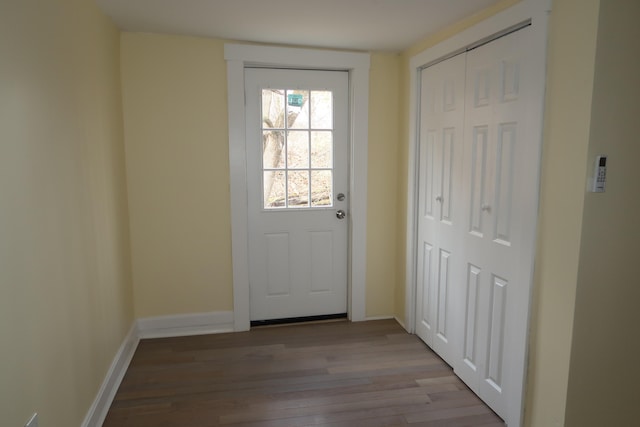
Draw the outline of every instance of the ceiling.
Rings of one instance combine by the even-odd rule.
[[[101,9],[112,18],[118,27],[123,31],[165,33],[209,37],[242,41],[368,51],[401,51],[439,30],[495,3],[500,0],[95,0]]]

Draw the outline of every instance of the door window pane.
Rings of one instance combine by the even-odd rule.
[[[311,129],[333,129],[333,110],[332,91],[311,91]]]
[[[328,170],[321,171],[311,171],[311,178],[312,206],[332,206],[332,202],[333,198],[332,193],[332,171]]]
[[[320,208],[333,206],[333,99],[331,91],[319,91],[300,89],[277,89],[269,88],[262,90],[262,145],[263,203],[264,209],[310,208],[315,207]]]
[[[287,90],[287,128],[292,129],[309,129],[309,91],[293,90]]]
[[[285,171],[264,171],[264,208],[269,209],[286,207],[285,199],[286,189]]]
[[[285,103],[285,90],[281,89],[262,89],[262,128],[267,128],[265,129],[274,128],[281,129],[285,127],[284,121]]]
[[[263,133],[263,169],[281,169],[285,168],[285,140],[284,131],[266,130]]]
[[[309,171],[290,171],[288,174],[288,178],[287,182],[288,186],[288,194],[287,201],[288,207],[293,208],[309,207]]]
[[[302,168],[309,169],[309,131],[288,131],[287,152],[287,165],[289,169],[300,169]]]
[[[333,131],[311,131],[311,168],[333,168],[333,143],[332,139],[333,135]]]

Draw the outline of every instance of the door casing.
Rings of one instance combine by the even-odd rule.
[[[404,326],[410,332],[415,334],[417,279],[417,222],[419,171],[418,164],[418,131],[420,116],[420,72],[425,67],[453,56],[470,48],[484,43],[523,25],[530,21],[534,48],[530,53],[536,68],[529,71],[534,85],[540,88],[538,92],[539,98],[531,100],[531,104],[542,106],[537,109],[529,109],[533,121],[541,124],[539,136],[542,140],[542,131],[545,79],[546,75],[546,53],[548,18],[551,8],[551,0],[525,0],[420,53],[410,59],[410,126],[408,158],[408,186],[407,209],[406,253],[405,310]],[[520,406],[512,408],[511,419],[521,420],[516,425],[522,424],[524,390],[522,390]],[[533,281],[533,270],[527,273]],[[538,200],[534,200],[534,206],[538,206]],[[531,253],[535,253],[534,247]]]
[[[247,174],[245,142],[245,102],[244,67],[288,68],[349,71],[349,140],[350,148],[349,185],[350,205],[348,279],[348,315],[353,322],[366,320],[365,308],[366,294],[365,274],[366,270],[366,248],[367,162],[369,77],[370,54],[280,47],[231,44],[225,44],[225,59],[227,63],[230,178],[234,316],[234,331],[250,330],[248,236]]]

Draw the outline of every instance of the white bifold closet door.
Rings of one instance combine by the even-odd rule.
[[[416,330],[419,336],[453,367],[458,376],[510,425],[520,425],[524,382],[527,336],[533,262],[540,152],[540,123],[534,123],[539,114],[531,114],[532,108],[540,108],[537,102],[531,103],[533,87],[527,76],[527,53],[531,31],[525,28],[423,70],[421,99],[419,208],[418,291]]]
[[[454,305],[462,297],[459,286],[454,286],[463,279],[459,276],[463,270],[459,264],[463,258],[460,253],[462,244],[460,231],[463,227],[462,184],[463,139],[465,104],[465,55],[459,55],[423,70],[421,90],[420,135],[419,145],[420,161],[419,173],[418,256],[417,316],[416,333],[450,365],[454,364],[457,345],[453,342],[457,335],[456,331],[459,327]]]

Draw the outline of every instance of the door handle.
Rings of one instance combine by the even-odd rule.
[[[343,210],[339,210],[336,212],[336,216],[337,218],[342,220],[343,219],[346,217],[346,212]]]

